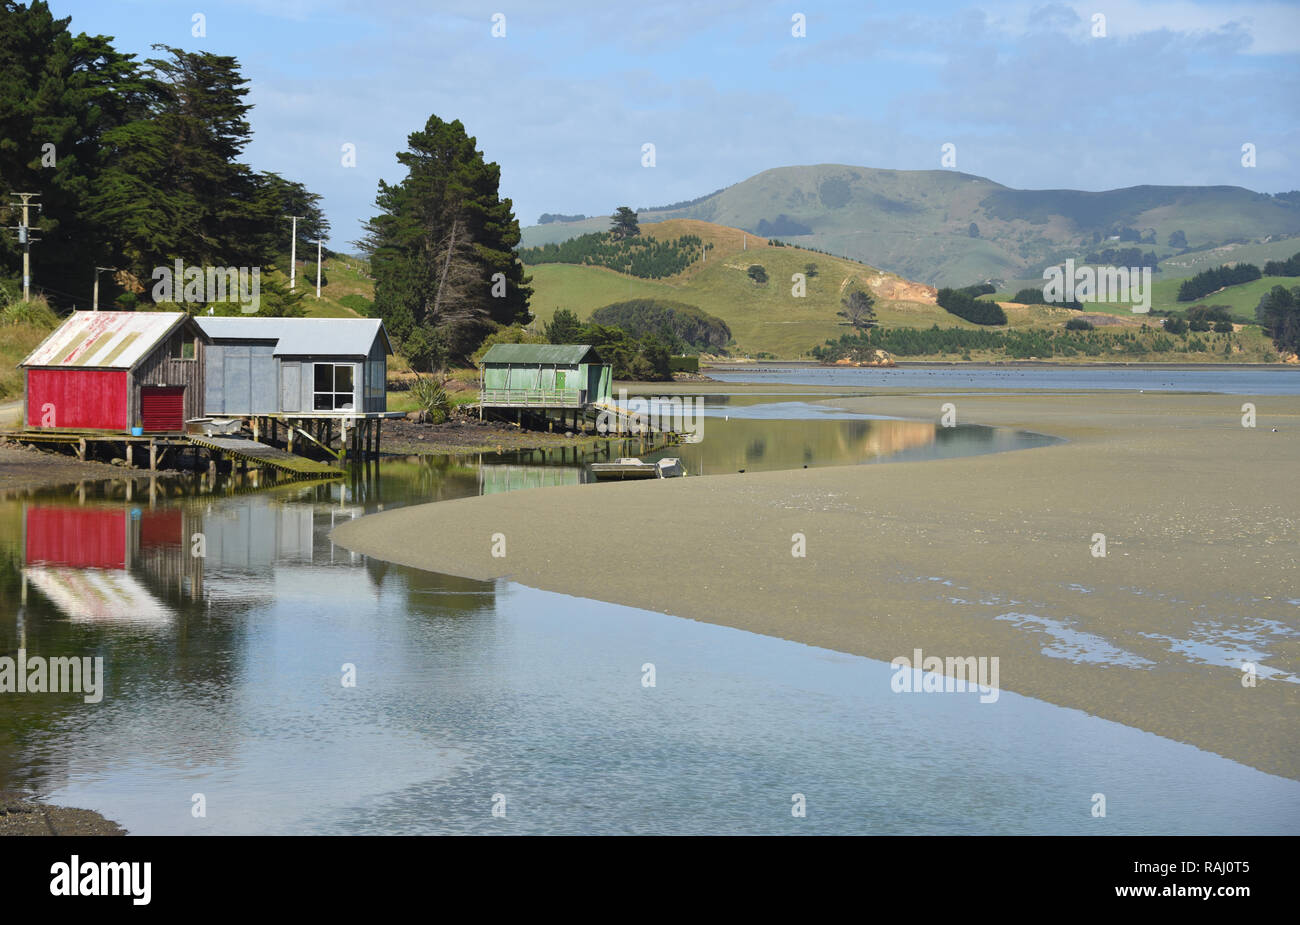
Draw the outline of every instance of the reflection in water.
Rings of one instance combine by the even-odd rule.
[[[946,428],[930,422],[852,418],[767,419],[759,417],[710,417],[705,420],[701,442],[674,446],[642,455],[646,459],[681,457],[689,475],[731,473],[742,469],[748,472],[932,459],[1032,448],[1058,442],[1056,438],[1014,430],[963,424]]]
[[[333,482],[263,485],[243,477],[128,501],[119,482],[0,501],[0,653],[105,657],[104,701],[88,706],[76,695],[0,696],[0,788],[29,787],[60,802],[95,808],[137,833],[790,831],[790,792],[817,794],[801,832],[884,832],[979,831],[1097,831],[1097,825],[1065,792],[1118,794],[1132,810],[1105,831],[1275,831],[1297,818],[1300,786],[1147,734],[1004,693],[993,712],[973,699],[892,697],[888,665],[634,609],[393,566],[334,547],[328,535],[337,523],[392,506],[587,480],[586,467],[572,452],[396,460]],[[702,444],[662,451],[694,460],[701,471],[874,461],[886,454],[972,452],[1011,445],[1000,431],[937,431],[929,423],[868,421],[710,421]],[[647,659],[660,665],[660,688],[643,690],[638,670]],[[206,794],[209,817],[195,820],[189,811],[193,792]],[[492,819],[491,798],[508,794],[509,822]],[[341,684],[343,665],[355,666],[356,688]],[[1016,806],[1016,812],[988,814],[989,805]]]

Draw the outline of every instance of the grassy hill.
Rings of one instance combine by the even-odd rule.
[[[975,327],[935,305],[933,289],[857,262],[788,246],[772,246],[767,239],[730,227],[693,220],[672,220],[640,226],[644,236],[671,238],[693,233],[713,245],[705,260],[692,264],[685,272],[665,280],[641,279],[598,267],[552,264],[529,267],[534,293],[532,308],[540,323],[549,322],[557,308],[570,308],[585,320],[597,307],[634,298],[657,298],[690,303],[728,322],[740,353],[767,353],[786,358],[802,357],[812,346],[850,330],[836,314],[845,295],[854,287],[870,290],[876,298],[877,317],[883,325],[913,327],[945,326]],[[1041,306],[1013,306],[1007,311],[1012,325],[1061,323],[1070,314],[1064,309]],[[792,296],[792,274],[804,272],[808,263],[817,264],[817,275],[807,280],[804,297]],[[768,283],[756,284],[746,273],[753,263],[765,267]]]
[[[1154,279],[1151,306],[1152,313],[1170,311],[1182,314],[1193,305],[1227,305],[1231,315],[1239,323],[1254,323],[1255,309],[1262,297],[1275,286],[1280,285],[1288,289],[1300,286],[1300,277],[1267,276],[1250,282],[1232,286],[1189,302],[1180,302],[1176,298],[1183,279]],[[1127,303],[1087,303],[1085,311],[1126,317],[1132,315],[1131,309]],[[1012,296],[1007,290],[985,298],[1001,302]],[[1043,285],[1039,280],[1037,287]]]
[[[1100,246],[1139,246],[1164,258],[1180,252],[1166,243],[1171,232],[1182,230],[1193,248],[1241,239],[1243,247],[1267,239],[1300,234],[1300,203],[1236,187],[1181,187],[1145,186],[1099,192],[1064,190],[1015,190],[981,177],[946,170],[899,171],[840,165],[817,165],[771,169],[678,210],[641,212],[642,222],[687,218],[708,221],[839,254],[932,285],[963,285],[987,279],[1016,280],[1040,278],[1042,267],[1073,257],[1078,259],[1094,247],[1094,232],[1103,239],[1118,227],[1155,230],[1156,244],[1111,243]],[[525,247],[607,228],[608,218],[595,218],[576,223],[555,223],[523,229]],[[1283,246],[1263,260],[1288,255],[1300,248]],[[979,237],[970,236],[970,223],[978,225]],[[1262,259],[1255,254],[1227,259]]]
[[[321,296],[319,300],[315,296],[315,260],[300,261],[297,270],[297,288],[304,294],[303,305],[309,317],[357,317],[365,313],[356,310],[364,307],[373,300],[373,281],[369,278],[365,264],[356,258],[336,254],[326,258],[323,269],[326,281],[321,288]]]

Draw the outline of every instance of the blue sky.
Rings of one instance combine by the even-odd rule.
[[[245,156],[256,169],[277,171],[321,194],[333,228],[331,246],[348,250],[371,213],[378,179],[401,179],[394,154],[430,115],[461,120],[488,158],[502,166],[502,194],[511,198],[523,226],[543,212],[605,214],[622,204],[645,208],[700,196],[772,167],[826,162],[903,169],[939,169],[942,145],[956,145],[956,168],[1014,187],[1104,189],[1141,184],[1227,184],[1273,193],[1300,187],[1300,4],[1286,3],[1101,0],[1082,3],[855,2],[495,0],[485,3],[419,0],[50,0],[56,16],[71,15],[73,30],[115,36],[118,49],[148,57],[152,42],[237,56],[250,80],[254,139]],[[342,166],[342,145],[356,146],[356,167]],[[1256,167],[1242,166],[1244,143],[1256,145]],[[655,144],[655,167],[641,166],[644,143]],[[806,17],[806,38],[791,35],[796,12]],[[505,15],[505,37],[491,36],[495,12]],[[195,13],[203,14],[206,37],[193,36]],[[1105,37],[1092,35],[1097,12],[1105,16]]]

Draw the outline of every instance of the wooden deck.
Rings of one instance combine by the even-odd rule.
[[[191,443],[232,457],[253,465],[272,468],[301,477],[337,477],[343,475],[338,467],[325,462],[313,460],[249,439],[231,437],[190,435],[187,439]]]
[[[531,409],[581,409],[586,403],[586,390],[580,389],[536,388],[525,389],[517,388],[482,388],[480,394],[480,403],[486,408],[512,409],[516,408]]]
[[[96,446],[113,445],[122,447],[122,454],[128,461],[128,469],[136,469],[131,463],[135,448],[148,450],[148,471],[156,471],[168,452],[198,447],[207,452],[211,466],[222,454],[251,467],[269,468],[301,478],[331,478],[343,475],[338,465],[311,459],[250,439],[235,437],[200,435],[150,435],[136,436],[100,431],[1,430],[0,440],[70,450],[80,459],[87,459],[89,451]]]

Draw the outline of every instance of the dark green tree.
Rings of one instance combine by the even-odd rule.
[[[1256,309],[1256,317],[1265,333],[1272,338],[1279,351],[1300,352],[1300,286],[1289,290],[1279,285],[1272,288],[1259,302]]]
[[[627,206],[620,206],[611,218],[611,232],[618,237],[623,238],[639,235],[639,229],[637,213]]]
[[[747,275],[756,283],[762,285],[768,281],[768,277],[765,268],[761,265],[755,264],[749,266],[747,270]]]
[[[1169,235],[1168,240],[1169,247],[1184,248],[1188,247],[1186,236],[1184,230],[1176,230]]]
[[[246,117],[251,105],[244,101],[249,89],[235,58],[154,45],[167,56],[148,60],[140,85],[138,118],[105,132],[103,140],[104,173],[88,201],[95,213],[112,228],[112,243],[118,266],[129,271],[148,292],[153,267],[170,265],[177,257],[189,265],[266,267],[281,240],[287,245],[287,228],[279,235],[280,209],[292,201],[291,185],[279,178],[260,175],[239,159],[252,134]]]
[[[549,342],[553,344],[574,344],[581,343],[584,327],[575,312],[569,309],[561,308],[556,310],[552,321],[545,326],[545,333]]]
[[[844,318],[857,330],[864,330],[873,326],[876,322],[874,307],[874,299],[869,293],[859,290],[855,290],[842,300],[843,309],[837,315]]]
[[[396,156],[409,173],[396,185],[381,181],[376,201],[380,213],[365,224],[366,234],[360,245],[370,256],[375,283],[374,313],[383,318],[390,334],[403,344],[417,328],[440,331],[453,358],[465,358],[495,326],[529,322],[528,302],[532,291],[516,254],[521,232],[510,201],[499,196],[500,167],[486,161],[459,121],[446,122],[432,115],[423,129],[408,135],[408,148]]]
[[[132,119],[138,114],[140,82],[133,56],[117,52],[106,37],[70,32],[70,18],[54,19],[45,0],[37,0],[25,6],[12,0],[0,1],[0,226],[18,225],[20,211],[9,208],[11,191],[39,192],[42,211],[32,211],[32,224],[42,242],[32,248],[32,273],[38,289],[48,284],[54,302],[88,304],[95,264],[110,265],[112,253],[107,239],[112,223],[88,209],[87,196],[97,187],[104,134]],[[22,250],[12,233],[0,234],[0,274],[15,275],[20,267]]]

